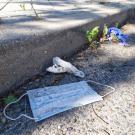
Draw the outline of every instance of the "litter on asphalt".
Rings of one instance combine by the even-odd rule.
[[[56,86],[50,86],[48,87],[35,89],[27,91],[27,93],[23,94],[19,99],[6,105],[6,106],[3,111],[4,115],[7,119],[14,120],[20,119],[22,117],[26,117],[30,119],[35,120],[35,122],[37,122],[52,116],[59,113],[63,112],[70,109],[88,104],[99,101],[103,100],[103,97],[104,97],[111,93],[115,91],[115,88],[114,88],[110,86],[106,85],[90,80],[86,81],[83,81],[72,83]],[[26,114],[22,114],[19,116],[15,118],[11,118],[11,117],[7,115],[6,110],[11,104],[14,104],[20,101],[25,95],[28,95],[32,112],[33,113],[33,117],[31,117]],[[105,86],[112,89],[113,90],[103,96],[99,95],[99,94],[90,87],[89,82],[90,82],[94,83],[98,85]]]
[[[54,57],[53,60],[53,66],[49,67],[46,69],[48,72],[57,73],[66,73],[64,72],[70,73],[78,77],[84,78],[85,76],[84,72],[83,72],[79,70],[69,62],[65,61],[58,57]]]

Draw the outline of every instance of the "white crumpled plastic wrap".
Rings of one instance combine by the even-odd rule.
[[[85,76],[84,72],[83,72],[79,70],[69,62],[67,62],[58,57],[54,57],[53,60],[53,66],[49,67],[46,69],[48,72],[57,73],[65,73],[65,72],[73,74],[78,77],[84,78]]]

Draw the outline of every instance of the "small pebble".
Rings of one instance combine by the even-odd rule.
[[[69,127],[68,126],[67,131],[72,131],[73,129],[73,127]]]
[[[58,129],[61,129],[61,125],[58,125]]]

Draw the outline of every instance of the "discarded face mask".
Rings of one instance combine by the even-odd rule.
[[[111,34],[114,34],[119,41],[121,45],[126,46],[127,45],[126,41],[128,37],[127,35],[123,34],[121,30],[117,28],[113,27],[111,27],[110,29],[109,27],[106,37],[107,35],[108,40],[112,40]]]
[[[73,74],[78,77],[84,78],[85,74],[81,71],[79,70],[74,66],[70,63],[65,61],[58,57],[54,57],[53,59],[53,63],[54,65],[46,69],[48,72],[57,73],[63,73],[67,72]]]
[[[11,120],[16,120],[22,117],[23,116],[36,121],[37,122],[44,119],[54,115],[65,111],[70,109],[92,103],[98,101],[103,100],[103,97],[111,93],[115,90],[113,87],[106,85],[101,84],[97,82],[88,80],[90,81],[82,81],[68,84],[57,86],[53,86],[42,88],[31,90],[28,91],[23,95],[16,101],[9,104],[5,107],[3,112],[5,117]],[[11,105],[12,104],[17,103],[24,95],[28,95],[28,96],[30,103],[30,104],[34,118],[26,115],[27,114],[22,114],[16,118],[12,118],[7,115],[6,112],[7,107]],[[87,82],[91,82],[108,87],[112,89],[114,90],[105,95],[104,96],[101,96],[90,87]]]

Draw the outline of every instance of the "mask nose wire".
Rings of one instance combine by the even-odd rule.
[[[102,96],[102,98],[103,98],[116,91],[117,90],[113,87],[112,86],[103,84],[92,80],[86,80],[87,83],[91,82],[101,86],[104,86],[109,88],[113,90],[109,92]]]
[[[22,114],[15,118],[13,118],[9,116],[6,114],[6,110],[9,106],[18,102],[26,95],[28,94],[26,93],[24,93],[24,94],[20,96],[17,100],[10,103],[6,105],[3,111],[4,116],[8,119],[14,121],[20,119],[21,117],[25,117],[32,120],[36,120],[36,118],[31,117],[25,114]]]

